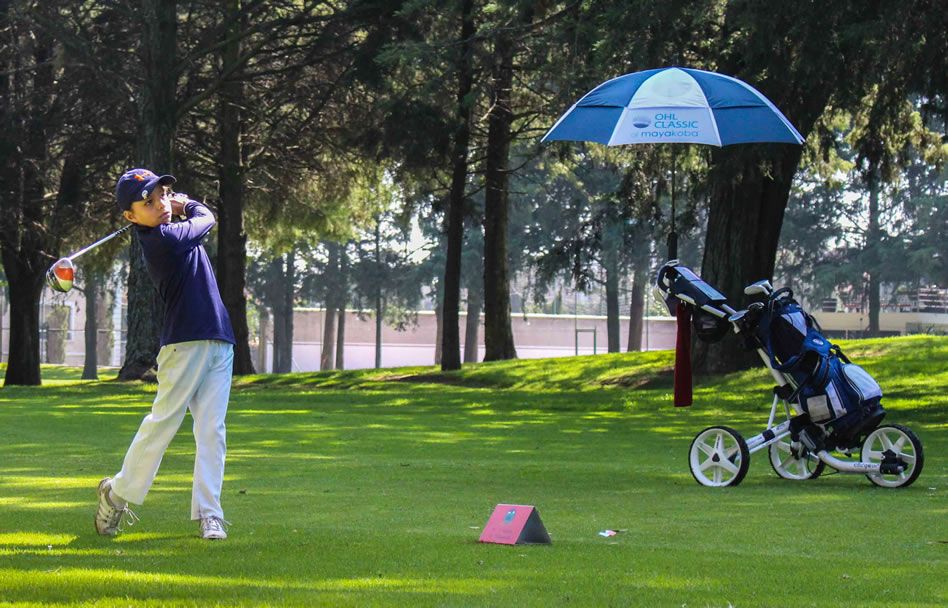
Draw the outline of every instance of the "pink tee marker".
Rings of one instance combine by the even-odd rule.
[[[478,542],[513,545],[522,544],[551,544],[551,540],[541,520],[537,509],[533,506],[523,505],[497,504],[480,537]]]

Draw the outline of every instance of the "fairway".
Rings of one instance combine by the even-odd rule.
[[[697,378],[694,407],[674,409],[671,402],[670,352],[478,364],[448,375],[429,367],[236,378],[228,418],[228,451],[223,503],[231,527],[227,541],[201,541],[188,515],[194,447],[189,416],[168,450],[146,505],[133,508],[141,520],[116,539],[97,536],[93,526],[97,481],[115,472],[154,395],[154,384],[79,381],[74,370],[44,369],[44,387],[5,387],[0,393],[0,603],[47,605],[611,606],[948,606],[948,400],[948,338],[915,337],[842,343],[844,350],[881,382],[889,422],[911,426],[925,445],[925,469],[914,486],[895,490],[876,487],[863,477],[835,474],[808,481],[785,481],[774,475],[764,451],[752,455],[749,474],[739,487],[715,489],[699,486],[688,471],[687,454],[693,436],[708,425],[727,424],[748,437],[764,429],[772,392],[764,368],[717,378]],[[552,539],[551,546],[501,546],[476,542],[496,503],[535,504]]]

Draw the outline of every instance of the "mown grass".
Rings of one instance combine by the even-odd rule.
[[[96,536],[92,524],[97,480],[114,473],[154,394],[153,384],[79,381],[76,369],[44,369],[44,387],[0,389],[0,602],[41,605],[664,606],[945,606],[948,541],[946,486],[948,338],[919,337],[843,343],[845,351],[877,377],[886,392],[887,421],[910,425],[925,443],[926,469],[913,487],[898,490],[880,489],[858,476],[831,475],[807,482],[788,482],[773,475],[764,452],[753,455],[748,476],[740,487],[712,490],[695,484],[685,461],[691,438],[705,426],[724,423],[750,436],[764,428],[772,387],[763,369],[696,381],[694,408],[671,407],[671,352],[477,364],[446,375],[431,367],[246,377],[236,380],[228,420],[228,465],[223,500],[227,518],[234,523],[228,540],[211,544],[198,539],[196,526],[188,520],[193,449],[188,421],[170,447],[147,503],[136,510],[143,520],[115,540]],[[536,505],[554,543],[549,546],[503,546],[476,543],[481,529],[497,502]],[[596,534],[606,528],[620,531],[607,539]]]

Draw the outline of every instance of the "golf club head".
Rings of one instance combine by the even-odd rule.
[[[769,280],[764,280],[758,281],[744,288],[744,293],[747,295],[763,295],[768,296],[773,292],[773,288]]]
[[[74,266],[69,258],[62,258],[52,265],[47,272],[46,277],[49,287],[55,291],[66,293],[72,288],[75,274]]]

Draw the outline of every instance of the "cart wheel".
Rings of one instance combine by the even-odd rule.
[[[868,480],[879,486],[892,488],[909,486],[915,481],[922,471],[924,460],[923,448],[921,442],[913,431],[903,425],[882,425],[868,435],[862,446],[861,453],[861,461],[865,463],[883,463],[887,459],[895,459],[906,468],[900,473],[882,473],[867,475]]]
[[[816,479],[823,471],[826,465],[815,455],[807,451],[802,459],[792,447],[791,440],[789,436],[772,443],[769,448],[769,457],[772,468],[780,478],[791,480],[799,480]]]
[[[701,485],[713,487],[736,486],[742,481],[749,467],[749,452],[745,441],[737,431],[725,426],[714,426],[704,430],[696,436],[691,445],[689,455],[689,464],[692,475]]]

